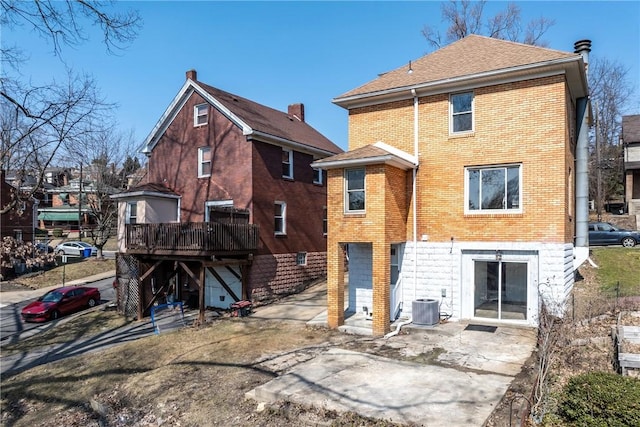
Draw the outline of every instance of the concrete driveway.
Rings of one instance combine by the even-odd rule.
[[[333,347],[309,360],[286,369],[283,374],[269,382],[250,391],[246,396],[259,402],[289,401],[339,411],[351,411],[367,416],[398,422],[429,426],[481,426],[501,400],[514,378],[535,349],[536,329],[503,325],[471,325],[467,322],[446,322],[433,327],[404,326],[398,335],[387,338],[369,338],[374,348],[391,350],[403,359],[384,357],[385,351],[358,352]],[[303,322],[311,326],[326,326],[326,283],[320,283],[299,294],[287,298],[275,304],[257,308],[251,316],[264,319]],[[348,317],[342,330],[348,333],[367,334],[367,320],[356,315]],[[264,367],[271,368],[279,362],[271,358]]]

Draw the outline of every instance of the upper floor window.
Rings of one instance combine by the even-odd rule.
[[[211,149],[210,147],[200,147],[198,150],[198,177],[207,177],[211,175],[212,168]]]
[[[473,130],[473,92],[465,92],[450,95],[450,110],[451,114],[450,121],[450,132],[452,133],[469,132]]]
[[[313,168],[313,183],[316,184],[323,184],[323,170],[318,168]]]
[[[208,110],[209,112],[208,104],[199,104],[194,107],[194,126],[199,126],[204,125],[208,123]]]
[[[283,178],[293,179],[293,151],[288,149],[282,148],[282,174]]]
[[[276,235],[286,235],[286,202],[276,201],[274,205],[275,210],[274,213],[274,230]]]
[[[365,168],[358,168],[356,169],[349,169],[345,170],[345,212],[363,212],[365,209]]]
[[[137,222],[137,202],[128,202],[126,208],[125,224],[136,224]]]
[[[510,165],[508,166],[478,168],[467,168],[465,172],[467,184],[466,187],[467,203],[465,209],[466,213],[479,213],[483,212],[494,213],[497,211],[521,212],[521,165]]]

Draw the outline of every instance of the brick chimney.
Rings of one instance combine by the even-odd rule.
[[[288,114],[296,118],[302,122],[304,122],[305,121],[304,116],[304,104],[300,103],[295,103],[297,104],[292,104],[288,106]]]
[[[197,81],[197,73],[195,69],[191,69],[186,72],[186,78],[195,81]]]

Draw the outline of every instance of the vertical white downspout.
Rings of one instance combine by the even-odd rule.
[[[413,300],[417,300],[417,197],[416,193],[417,189],[417,171],[419,164],[419,150],[418,143],[419,139],[418,132],[419,129],[418,124],[418,98],[415,89],[412,89],[411,92],[413,96],[414,116],[414,156],[417,162],[412,171],[412,191],[413,221],[413,257],[414,261],[413,272],[413,282],[414,286],[413,293]]]

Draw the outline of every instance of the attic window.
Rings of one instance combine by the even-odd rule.
[[[205,125],[208,123],[208,104],[199,104],[194,107],[194,127]]]

